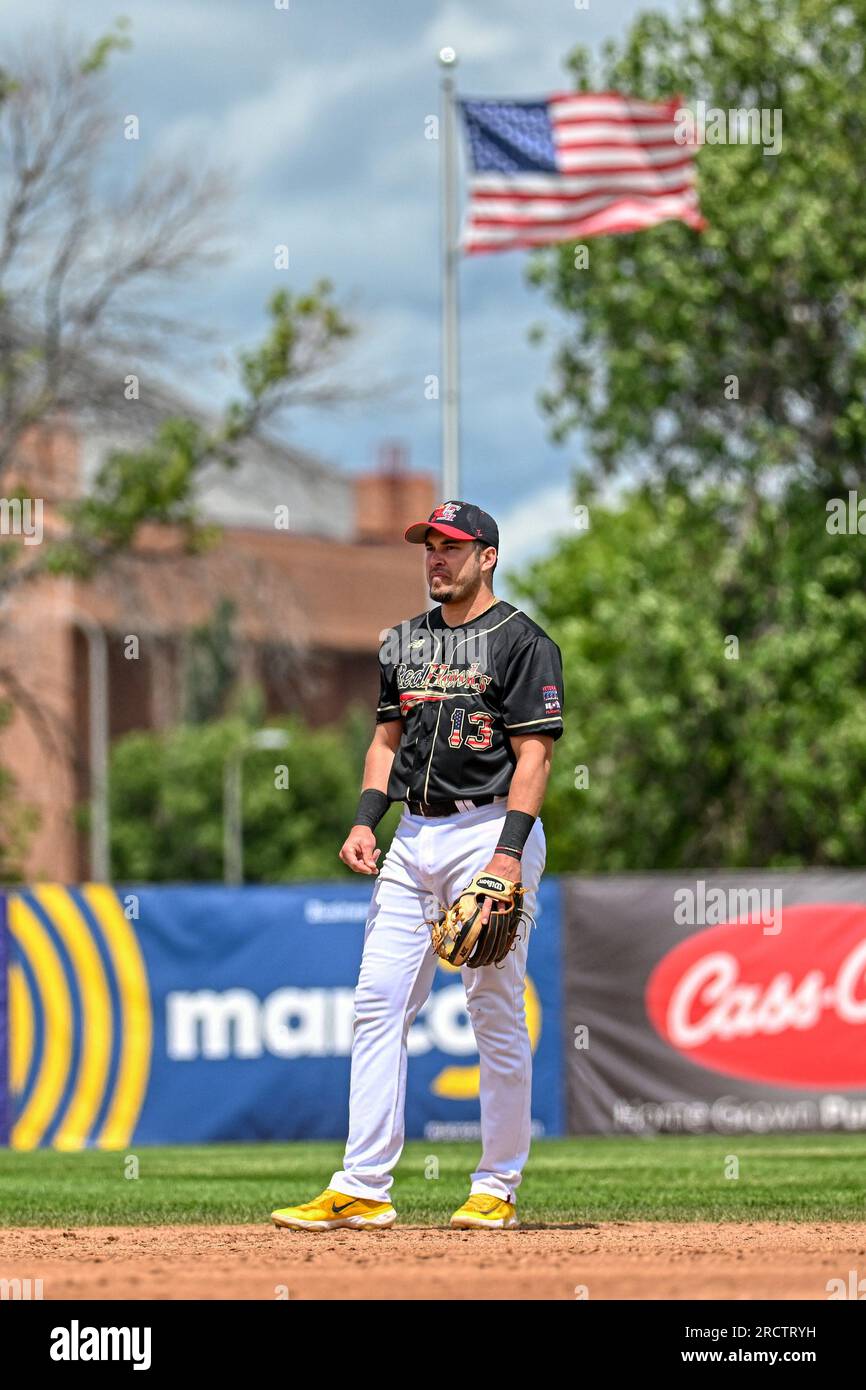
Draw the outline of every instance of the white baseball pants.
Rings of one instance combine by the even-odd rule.
[[[382,858],[366,923],[363,954],[355,996],[351,1074],[349,1130],[342,1170],[334,1173],[329,1186],[348,1195],[387,1201],[393,1180],[392,1172],[403,1150],[408,1031],[431,990],[438,962],[424,919],[454,899],[491,860],[506,816],[506,797],[487,805],[437,819],[403,812],[388,853]],[[530,926],[524,921],[516,946],[503,965],[462,969],[468,1012],[479,1050],[482,1158],[471,1178],[471,1192],[490,1194],[513,1202],[530,1148],[532,1055],[522,1002]],[[546,863],[546,843],[541,819],[536,820],[523,852],[521,878],[525,889],[524,908],[535,917],[539,883]]]

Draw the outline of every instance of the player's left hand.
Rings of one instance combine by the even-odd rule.
[[[483,872],[518,883],[521,881],[521,861],[508,854],[495,854]],[[487,923],[494,904],[498,900],[491,897],[485,897],[481,911],[481,922]]]

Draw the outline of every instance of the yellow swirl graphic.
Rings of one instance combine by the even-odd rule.
[[[33,1055],[35,1028],[32,1002],[24,970],[18,963],[12,962],[8,969],[10,1033],[9,1084],[12,1094],[19,1094],[24,1090]]]
[[[80,1060],[74,1088],[67,1110],[54,1138],[54,1147],[63,1150],[79,1150],[85,1146],[105,1093],[111,1054],[113,1028],[111,998],[100,955],[87,922],[70,894],[61,885],[46,885],[33,889],[33,894],[54,925],[71,960],[78,984],[82,1019]]]
[[[48,933],[28,904],[21,897],[15,896],[9,899],[9,923],[12,934],[29,960],[35,976],[42,1006],[44,1038],[38,1073],[29,1102],[12,1128],[11,1141],[14,1148],[28,1150],[38,1146],[54,1116],[63,1094],[71,1062],[73,1035],[73,1011],[69,990],[61,961]]]
[[[74,1008],[67,971],[52,936],[24,895],[9,894],[9,927],[21,953],[28,961],[42,1009],[42,1052],[34,1057],[36,1038],[34,1007],[27,974],[17,961],[9,966],[10,1014],[10,1088],[13,1095],[21,1095],[35,1063],[36,1076],[28,1102],[12,1128],[11,1143],[17,1149],[35,1149],[59,1118],[52,1145],[63,1150],[80,1150],[90,1142],[107,1149],[127,1148],[137,1123],[149,1078],[152,1041],[151,1004],[145,964],[133,926],[125,918],[114,890],[106,885],[87,885],[80,891],[102,931],[119,1002],[119,1017],[115,1017],[110,985],[94,929],[73,894],[60,884],[34,886],[32,896],[62,943],[78,992],[81,1009]],[[61,1115],[76,1039],[79,1043],[79,1059],[69,1099]],[[115,1085],[109,1095],[112,1049],[117,1036],[119,1051]],[[93,1134],[103,1105],[107,1115],[98,1134]]]
[[[117,1082],[108,1113],[96,1142],[102,1149],[123,1149],[129,1144],[142,1106],[149,1076],[152,1044],[152,1010],[145,964],[134,929],[124,915],[114,889],[102,883],[83,886],[82,893],[103,931],[114,968],[121,1004],[121,1051]]]

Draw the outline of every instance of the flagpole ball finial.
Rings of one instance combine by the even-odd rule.
[[[457,58],[456,50],[453,47],[447,46],[440,49],[438,56],[439,62],[444,66],[451,66],[457,63]]]

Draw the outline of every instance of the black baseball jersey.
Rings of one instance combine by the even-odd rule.
[[[438,801],[507,794],[516,761],[509,737],[540,732],[558,740],[563,731],[564,695],[560,649],[532,619],[506,601],[500,599],[480,615],[454,627],[446,623],[440,605],[389,630],[379,651],[380,697],[376,715],[377,724],[401,718],[403,730],[386,791],[392,801],[412,800]]]

